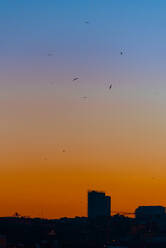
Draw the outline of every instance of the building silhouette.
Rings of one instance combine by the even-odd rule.
[[[152,219],[150,220],[160,219],[164,218],[166,215],[166,208],[162,206],[139,206],[135,211],[135,215],[137,219]]]
[[[7,246],[7,240],[5,235],[0,235],[0,248],[6,248]]]
[[[94,218],[99,217],[110,216],[111,212],[111,198],[110,196],[106,196],[104,192],[90,191],[88,191],[88,218]]]

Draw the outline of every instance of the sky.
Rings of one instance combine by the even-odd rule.
[[[166,205],[165,191],[166,187],[166,169],[165,165],[166,157],[165,149],[166,145],[166,100],[165,96],[166,86],[166,19],[165,12],[166,4],[165,0],[51,0],[0,0],[0,7],[0,148],[0,157],[1,205],[0,216],[10,216],[16,211],[23,215],[50,218],[82,216],[87,216],[87,190],[95,190],[104,191],[112,197],[112,211],[132,212],[140,205]],[[76,77],[80,77],[76,82],[72,79]],[[112,89],[108,90],[111,83]]]

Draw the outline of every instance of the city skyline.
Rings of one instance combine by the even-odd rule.
[[[165,192],[166,186],[166,157],[165,148],[166,132],[165,99],[166,81],[165,67],[166,61],[166,50],[165,46],[166,36],[166,18],[165,14],[166,4],[164,0],[153,0],[149,1],[139,0],[94,0],[27,0],[1,0],[0,5],[0,116],[0,146],[1,216],[9,216],[17,211],[23,215],[38,216],[49,218],[63,217],[86,216],[87,201],[86,196],[88,188],[104,192],[112,197],[112,209],[117,211],[132,212],[137,206],[146,205],[161,205],[166,206]]]
[[[141,216],[146,217],[151,217],[151,215],[157,216],[157,214],[166,216],[166,207],[159,204],[155,204],[151,205],[150,204],[137,206],[132,212],[126,212],[121,209],[121,211],[119,210],[112,209],[112,199],[111,195],[107,195],[104,191],[97,191],[93,189],[94,190],[89,190],[86,192],[88,197],[87,196],[86,211],[86,215],[82,216],[74,215],[71,217],[66,215],[58,217],[60,218],[60,219],[67,218],[83,218],[96,219],[102,217],[112,217],[118,215],[120,215],[131,218],[138,216],[139,219]],[[54,219],[58,219],[59,218],[54,216],[50,218],[46,217],[42,208],[41,211],[39,215],[33,216],[29,215],[30,214],[26,213],[27,215],[23,215],[23,214],[17,211],[13,211],[11,215],[5,216],[1,216],[0,214],[0,218],[6,217],[9,218],[32,218]]]

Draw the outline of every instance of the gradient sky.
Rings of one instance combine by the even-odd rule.
[[[52,218],[67,216],[86,216],[87,189],[103,190],[112,196],[112,210],[133,212],[138,205],[159,204],[166,206],[166,198],[165,194],[166,186],[166,99],[165,95],[166,89],[166,0],[40,0],[0,0],[0,129],[1,205],[0,216],[12,215],[16,211],[23,215],[38,216]],[[111,81],[113,86],[111,91],[107,90]],[[79,77],[79,81],[73,82],[73,77]],[[47,54],[53,52],[53,57]],[[123,57],[119,54],[123,50]],[[82,99],[85,95],[89,99]],[[84,23],[88,20],[89,24]]]

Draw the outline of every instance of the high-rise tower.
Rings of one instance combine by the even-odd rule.
[[[111,212],[111,198],[110,196],[106,196],[104,192],[90,191],[88,193],[88,217],[91,218],[101,217],[106,216],[110,216]]]

